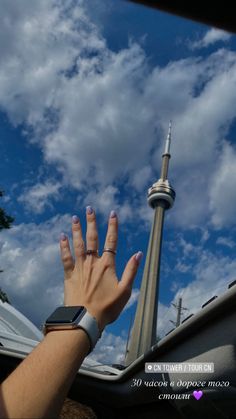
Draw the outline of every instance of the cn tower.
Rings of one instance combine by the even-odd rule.
[[[125,360],[125,364],[128,365],[134,361],[140,356],[150,349],[150,347],[156,343],[157,313],[159,289],[159,281],[161,254],[163,227],[165,211],[173,206],[175,198],[175,192],[167,179],[170,156],[171,132],[171,122],[169,123],[169,129],[162,158],[161,178],[148,189],[148,203],[154,210],[154,218],[150,236],[148,248],[143,275],[138,303],[130,340],[127,351]]]

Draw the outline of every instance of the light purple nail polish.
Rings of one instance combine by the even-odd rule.
[[[61,233],[60,236],[60,240],[65,241],[67,238],[65,234],[63,233]]]
[[[91,206],[87,206],[86,208],[86,212],[89,216],[90,215],[94,212],[92,207]]]
[[[112,210],[110,213],[110,218],[114,218],[118,216],[117,215],[116,211]]]
[[[138,263],[140,262],[143,256],[143,252],[140,251],[136,253],[135,258]]]
[[[79,223],[79,219],[77,215],[73,215],[72,218],[72,222],[75,224]]]

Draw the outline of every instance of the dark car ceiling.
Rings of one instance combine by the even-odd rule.
[[[157,0],[129,0],[129,1],[142,4],[150,7],[154,8],[190,19],[203,23],[210,25],[232,32],[236,33],[236,18],[234,2],[226,0],[223,2],[215,2],[185,1]]]

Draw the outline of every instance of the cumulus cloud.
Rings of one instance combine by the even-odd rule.
[[[97,344],[94,350],[90,356],[91,359],[98,362],[102,364],[124,364],[125,355],[126,341],[125,337],[120,336],[116,336],[111,333],[104,332],[101,339]]]
[[[43,120],[45,124],[44,112],[54,104],[54,94],[59,86],[65,72],[69,70],[81,51],[86,48],[88,52],[93,50],[102,48],[104,43],[99,37],[95,28],[84,13],[79,0],[76,5],[70,0],[59,2],[40,0],[34,5],[28,0],[23,0],[19,5],[12,1],[1,0],[2,11],[0,19],[1,24],[0,28],[1,40],[0,49],[3,66],[0,72],[1,105],[8,115],[11,121],[15,124],[23,122],[33,126]],[[76,30],[76,26],[80,28],[80,31]]]
[[[164,337],[164,336],[169,330],[173,329],[173,324],[170,322],[176,320],[176,312],[174,308],[171,303],[169,306],[159,303],[158,308],[157,329],[157,336],[160,338]]]
[[[144,188],[150,187],[150,186],[148,183],[150,180],[153,174],[152,175],[152,170],[151,166],[144,166],[139,170],[135,171],[135,172],[131,180],[131,183],[135,188],[138,192],[143,192]]]
[[[210,238],[210,234],[208,230],[204,228],[202,230],[202,234],[201,241],[200,239],[201,244],[203,244]]]
[[[137,302],[139,297],[140,291],[139,289],[135,288],[133,288],[132,291],[130,298],[127,304],[124,309],[125,310],[129,309],[132,306]]]
[[[178,254],[175,260],[175,265],[173,268],[173,274],[175,278],[170,284],[170,289],[175,294],[171,300],[170,304],[166,305],[159,302],[159,308],[157,334],[162,337],[173,327],[173,323],[169,320],[175,322],[177,318],[177,313],[172,304],[178,304],[180,296],[182,299],[182,306],[188,309],[183,311],[181,321],[190,314],[195,314],[200,310],[202,305],[214,295],[219,296],[226,292],[228,286],[235,278],[235,274],[236,262],[233,256],[225,255],[220,253],[206,247],[205,241],[198,240],[196,245],[179,234],[174,242],[168,243],[171,250],[173,243],[178,246]],[[231,248],[235,245],[233,241],[226,237],[218,237],[217,243]]]
[[[226,291],[228,285],[235,277],[235,273],[236,261],[227,256],[218,257],[218,256],[209,251],[202,251],[201,257],[199,259],[193,270],[195,280],[186,287],[184,291],[184,295],[185,305],[194,312],[198,311],[202,304],[214,295],[219,295]],[[184,290],[179,290],[179,296],[183,291]]]
[[[119,222],[123,223],[132,220],[132,208],[130,203],[126,201],[119,203],[119,196],[120,192],[118,188],[110,185],[103,189],[101,188],[92,189],[86,194],[83,200],[83,205],[85,206],[92,202],[94,206],[95,204],[96,211],[103,215],[105,220],[106,220],[112,208],[114,210],[117,212],[119,218]],[[77,203],[81,203],[81,198],[79,198]]]
[[[22,0],[20,4],[11,0],[2,0],[0,23],[0,51],[1,57],[0,80],[0,106],[14,126],[24,126],[25,140],[36,144],[42,150],[44,163],[61,175],[62,182],[45,179],[24,189],[19,198],[28,210],[41,213],[60,197],[63,186],[67,185],[79,193],[78,203],[93,205],[99,213],[107,217],[111,208],[117,210],[121,223],[139,219],[140,228],[149,227],[154,214],[145,201],[144,190],[159,177],[161,157],[169,119],[173,120],[172,156],[169,173],[177,193],[176,202],[168,217],[174,225],[187,229],[211,222],[211,227],[218,228],[230,226],[234,223],[235,189],[232,181],[235,177],[235,150],[230,144],[230,128],[235,119],[236,83],[236,53],[222,49],[204,58],[199,57],[175,60],[162,67],[151,68],[144,49],[137,42],[130,42],[126,48],[115,51],[109,49],[97,26],[93,22],[91,9],[85,9],[83,0],[74,1]],[[68,228],[69,215],[55,217],[39,226],[32,224],[21,224],[1,234],[1,246],[0,265],[4,270],[2,282],[12,301],[39,324],[62,300],[62,271],[59,258],[58,237],[60,232]],[[197,310],[206,299],[212,297],[212,290],[221,291],[234,277],[235,263],[228,257],[217,258],[209,252],[203,251],[201,245],[210,237],[206,227],[198,247],[183,239],[179,242],[184,257],[177,260],[176,271],[187,274],[192,270],[194,281],[175,295],[176,300],[181,294],[189,310]],[[117,337],[114,350],[114,336],[106,333],[98,348],[97,360],[101,362],[119,362],[125,349],[125,339]],[[176,315],[174,307],[159,305],[158,333],[165,333]],[[229,35],[219,30],[210,30],[199,43],[198,48],[207,46],[219,40],[229,40]],[[128,307],[138,300],[137,288],[132,294]],[[195,266],[185,261],[190,257],[199,258]],[[172,284],[172,291],[176,291],[176,284]]]
[[[236,195],[235,184],[234,180],[236,177],[236,152],[233,146],[232,146],[227,143],[225,143],[223,147],[222,152],[219,159],[219,164],[211,179],[210,198],[209,206],[212,213],[211,220],[213,226],[218,229],[226,225],[229,226],[235,224],[235,217]]]
[[[171,217],[178,226],[191,227],[202,222],[211,211],[208,205],[210,188],[205,182],[216,169],[220,158],[219,147],[235,117],[236,90],[231,87],[235,84],[236,54],[222,49],[206,58],[190,58],[171,62],[162,68],[158,67],[150,68],[144,49],[133,41],[126,48],[115,52],[109,49],[97,26],[92,21],[92,12],[85,9],[83,1],[56,2],[40,0],[34,8],[29,0],[22,0],[21,7],[10,1],[4,1],[0,23],[1,39],[8,39],[8,49],[2,41],[0,48],[2,63],[0,71],[1,107],[8,115],[13,124],[23,124],[29,142],[37,142],[43,153],[44,161],[62,175],[63,183],[79,191],[82,200],[91,198],[103,215],[110,204],[121,211],[121,220],[131,220],[131,207],[135,207],[136,215],[148,223],[149,215],[145,207],[142,211],[143,199],[141,192],[159,176],[160,160],[169,119],[173,119],[173,138],[170,177],[174,177],[177,194],[176,204]],[[40,189],[36,183],[21,200],[33,210],[32,197]],[[57,191],[49,192],[47,196],[57,197]],[[38,207],[43,211],[48,199]],[[125,193],[119,194],[120,185]]]
[[[0,244],[1,249],[0,258],[0,266],[4,271],[1,275],[1,286],[7,293],[13,305],[31,319],[39,326],[54,309],[58,305],[63,304],[63,271],[60,259],[59,242],[59,236],[62,231],[67,231],[70,224],[71,218],[68,214],[63,216],[56,216],[49,220],[39,225],[32,223],[15,225],[8,231],[1,231]]]
[[[190,264],[184,263],[180,260],[178,260],[176,266],[176,270],[182,273],[186,273],[190,271],[192,269],[192,265]]]
[[[198,312],[203,304],[212,297],[222,295],[227,290],[228,284],[235,279],[236,261],[228,256],[219,256],[212,253],[211,251],[202,249],[196,262],[191,268],[191,273],[193,276],[193,280],[186,285],[188,286],[182,287],[178,284],[171,289],[175,292],[177,287],[178,289],[172,301],[169,305],[165,305],[159,302],[158,315],[157,334],[162,337],[171,329],[175,326],[170,321],[176,322],[177,314],[176,310],[171,303],[178,303],[180,296],[182,299],[182,305],[189,310],[183,312],[181,320],[182,320],[190,314],[194,314]],[[179,270],[179,266],[178,262],[175,269]],[[185,274],[185,269],[183,271]]]
[[[184,258],[191,257],[199,255],[202,249],[202,247],[201,246],[197,246],[190,242],[184,239],[182,235],[180,235],[179,238],[179,244],[182,249],[183,255]]]
[[[24,204],[26,207],[28,209],[35,213],[39,214],[43,212],[46,207],[53,207],[51,200],[60,200],[60,195],[59,191],[61,186],[59,182],[53,182],[48,179],[45,183],[38,183],[31,187],[25,188],[21,194],[18,198],[18,201]]]
[[[217,238],[216,243],[217,244],[225,246],[231,248],[231,249],[235,247],[235,242],[229,237],[223,237],[221,236]]]
[[[199,49],[208,47],[218,42],[225,42],[229,41],[232,35],[226,31],[214,28],[211,28],[206,32],[202,38],[197,41],[193,42],[189,42],[189,47],[192,49]]]

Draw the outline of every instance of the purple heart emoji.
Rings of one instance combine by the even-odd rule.
[[[195,391],[197,390],[193,391],[193,395],[196,400],[198,400],[203,396],[203,392],[201,390],[197,391]]]

